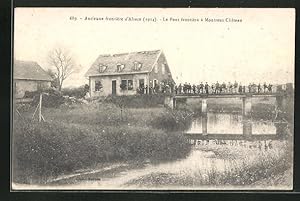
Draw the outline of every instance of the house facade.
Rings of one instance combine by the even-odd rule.
[[[156,50],[154,51],[146,51],[108,55],[100,55],[85,74],[89,79],[90,93],[91,97],[114,95],[134,95],[138,93],[148,93],[152,89],[157,88],[163,84],[162,82],[167,80],[173,82],[172,76],[165,56],[162,50]]]
[[[48,88],[50,88],[52,79],[48,74],[37,62],[29,61],[25,61],[15,60],[14,62],[13,75],[13,85],[14,97],[17,98],[23,98],[23,95],[24,97],[26,91],[32,92]]]

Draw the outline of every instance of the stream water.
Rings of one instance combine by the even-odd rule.
[[[241,114],[219,113],[215,113],[209,112],[207,115],[207,133],[210,134],[243,134],[243,118]],[[265,120],[257,121],[251,120],[252,126],[252,134],[276,134],[276,127],[274,123],[270,120]],[[202,133],[202,118],[204,117],[199,117],[195,119],[194,119],[190,127],[187,131],[187,133]]]

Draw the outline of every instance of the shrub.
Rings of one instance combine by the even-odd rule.
[[[162,129],[170,131],[183,131],[189,128],[192,122],[193,115],[194,114],[186,110],[168,110],[159,116],[158,116],[152,120],[150,124],[155,128]]]
[[[66,96],[74,97],[79,98],[83,98],[89,90],[89,86],[87,84],[76,88],[65,88],[62,90],[62,94]]]
[[[140,95],[122,96],[108,96],[105,100],[105,102],[117,104],[115,105],[122,105],[125,107],[141,108],[142,107],[156,107],[164,104],[165,95],[163,94],[138,94]]]
[[[54,89],[46,89],[48,90],[43,90],[42,105],[44,107],[57,107],[64,103],[64,99],[61,93],[61,92],[58,91]],[[38,92],[33,92],[29,95],[33,97],[32,106],[36,106],[39,103],[40,95],[41,92],[40,92],[36,91]]]

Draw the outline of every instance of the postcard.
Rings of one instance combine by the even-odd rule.
[[[34,190],[207,190],[293,190],[294,111],[295,9],[291,8],[103,8],[42,8],[16,7],[14,11],[12,101],[13,105],[11,125],[11,191]]]

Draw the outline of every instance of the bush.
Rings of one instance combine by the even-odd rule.
[[[163,94],[138,94],[140,95],[120,96],[108,96],[105,100],[105,102],[117,104],[115,105],[121,105],[125,107],[141,108],[142,107],[156,107],[164,104],[165,95]]]
[[[151,125],[155,128],[162,129],[169,131],[183,131],[189,128],[192,122],[193,114],[187,110],[166,110],[168,111],[163,113],[159,116],[158,116],[151,121]]]
[[[64,103],[64,99],[61,93],[61,92],[58,91],[54,89],[46,89],[48,90],[43,90],[42,105],[44,107],[57,107]],[[31,94],[33,97],[32,106],[36,106],[39,103],[40,95],[41,92],[40,92],[36,91],[38,92],[34,92]]]
[[[72,126],[64,126],[59,123],[38,123],[27,120],[23,121],[14,121],[14,129],[13,144],[14,148],[13,157],[13,181],[20,183],[46,183],[49,177],[55,177],[61,174],[71,172],[78,169],[87,168],[100,163],[118,161],[142,161],[150,159],[151,161],[166,160],[171,160],[184,157],[190,152],[191,147],[188,143],[186,138],[181,133],[168,133],[161,130],[140,127],[120,126],[106,126],[92,127],[92,129]]]
[[[66,88],[62,89],[62,94],[65,96],[67,96],[79,98],[84,98],[87,92],[89,92],[89,87],[87,84],[76,88]]]

